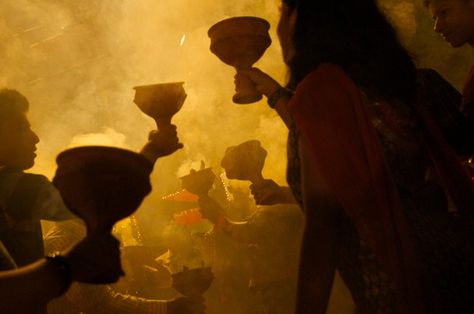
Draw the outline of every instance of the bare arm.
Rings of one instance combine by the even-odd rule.
[[[305,232],[304,234],[301,255],[297,310],[297,314],[325,314],[335,273],[338,241],[337,213],[342,209],[329,189],[317,167],[311,152],[304,139],[300,139],[299,145],[301,160],[302,188],[304,205],[304,209],[307,215]]]
[[[287,127],[288,128],[290,128],[292,124],[293,123],[287,107],[288,107],[288,103],[292,99],[286,95],[280,98],[277,103],[275,107],[275,109],[278,114]]]
[[[283,87],[279,83],[267,74],[256,68],[251,69],[251,70],[243,72],[247,76],[254,82],[258,91],[268,98],[272,96],[274,92]],[[274,108],[285,124],[289,128],[292,124],[292,120],[288,110],[287,106],[290,100],[290,96],[286,94],[279,98]],[[235,79],[237,80],[239,79],[238,74]]]
[[[154,164],[159,158],[171,155],[176,151],[183,148],[183,144],[179,143],[179,139],[177,135],[177,129],[175,125],[170,125],[163,128],[158,131],[151,131],[149,134],[148,141],[139,153],[146,158]]]
[[[71,249],[62,254],[62,262],[50,259],[44,259],[27,266],[18,269],[0,272],[0,307],[7,313],[31,313],[54,298],[62,294],[71,281],[85,282],[97,284],[102,284],[116,282],[123,273],[121,270],[120,259],[119,242],[111,236],[101,236],[87,237]]]
[[[45,259],[43,259],[35,263],[15,270],[0,272],[0,301],[2,312],[9,313],[32,313],[40,306],[44,305],[52,299],[60,295],[65,284],[62,271],[57,266]]]

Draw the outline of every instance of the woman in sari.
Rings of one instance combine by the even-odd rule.
[[[245,73],[268,99],[269,105],[277,111],[290,130],[288,150],[288,182],[307,217],[302,247],[298,293],[297,313],[323,314],[326,310],[336,268],[340,272],[354,299],[358,313],[467,313],[474,289],[472,235],[467,219],[458,222],[447,208],[455,208],[467,217],[474,207],[472,185],[455,156],[417,100],[417,71],[408,53],[398,41],[395,31],[379,10],[375,0],[342,0],[338,1],[282,0],[278,33],[285,63],[289,66],[290,79],[286,89],[257,68]]]

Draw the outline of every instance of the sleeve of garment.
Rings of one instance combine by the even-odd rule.
[[[338,191],[343,191],[349,200],[357,199],[362,204],[364,199],[371,194],[372,186],[366,152],[353,103],[355,96],[353,90],[348,90],[341,80],[345,75],[339,67],[329,64],[322,64],[299,84],[289,106],[290,112],[300,133],[305,139],[309,145],[317,164],[320,168],[325,179],[336,195]],[[339,199],[344,207],[348,210],[344,199]],[[359,213],[353,212],[353,218],[357,217]]]
[[[69,210],[64,203],[59,192],[47,178],[41,175],[31,174],[25,174],[18,183],[8,202],[9,213],[15,220],[28,220],[26,219],[40,220],[40,219],[57,221],[71,219],[75,217]]]
[[[360,236],[372,249],[381,266],[387,273],[399,292],[400,313],[422,313],[419,284],[417,276],[417,266],[411,234],[405,217],[402,211],[397,189],[393,180],[376,132],[368,114],[363,94],[351,79],[340,67],[330,64],[321,64],[299,84],[289,104],[290,113],[313,158],[312,165],[317,167],[330,190],[350,217]],[[311,209],[307,209],[307,223],[311,220]]]

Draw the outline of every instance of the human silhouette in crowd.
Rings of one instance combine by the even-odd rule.
[[[428,9],[434,21],[434,31],[440,34],[453,48],[457,48],[468,45],[474,48],[474,2],[469,0],[425,0],[424,3]],[[472,177],[474,178],[474,141],[471,140],[474,135],[474,64],[472,67],[464,86],[462,98],[457,100],[460,109],[463,114],[465,119],[461,119],[458,115],[445,106],[441,106],[442,110],[437,110],[444,118],[437,119],[438,124],[447,125],[447,128],[443,130],[445,135],[460,155],[463,157]],[[446,96],[441,94],[447,90],[440,85],[429,88],[429,94],[435,94],[432,98],[436,103],[436,99],[446,99]],[[435,112],[434,118],[438,118]],[[447,120],[447,124],[442,123]]]
[[[257,68],[241,74],[253,80],[258,90],[267,97],[270,107],[275,108],[290,130],[288,156],[288,182],[306,215],[306,227],[303,239],[298,290],[297,313],[325,314],[336,268],[350,290],[359,313],[468,313],[472,308],[474,286],[472,229],[468,221],[474,205],[471,180],[431,117],[417,99],[417,71],[409,55],[397,39],[396,33],[380,11],[375,0],[316,1],[304,0],[283,0],[277,29],[285,63],[289,66],[290,78],[286,89]],[[459,222],[449,215],[447,207],[453,207],[466,218]],[[435,185],[434,193],[422,193],[430,185]],[[432,201],[441,197],[443,202]],[[236,85],[241,80],[237,74]]]
[[[71,249],[63,251],[61,255],[56,255],[41,259],[29,265],[17,268],[12,258],[3,246],[0,252],[0,258],[3,271],[0,271],[0,305],[3,313],[23,313],[27,314],[36,313],[46,313],[45,306],[47,302],[60,296],[68,290],[72,282],[81,282],[95,284],[105,284],[117,281],[123,273],[120,264],[120,258],[119,243],[115,238],[107,236],[100,237],[96,236],[85,238]]]
[[[33,167],[36,154],[36,146],[39,141],[38,137],[32,130],[26,115],[28,110],[29,104],[27,99],[17,91],[4,89],[0,91],[0,189],[2,206],[0,210],[0,239],[18,266],[23,266],[36,261],[44,256],[40,220],[61,220],[70,219],[74,217],[64,204],[59,193],[46,177],[34,174],[27,174],[23,171]]]
[[[434,22],[434,31],[438,33],[454,48],[458,48],[467,45],[474,47],[474,1],[470,0],[425,0],[424,3],[429,10]],[[465,115],[474,121],[474,65],[473,65],[463,91],[463,97],[461,109]]]
[[[257,210],[244,221],[234,221],[227,216],[225,210],[212,198],[208,196],[201,197],[199,201],[203,216],[207,218],[220,230],[230,236],[232,240],[247,244],[248,249],[250,277],[248,285],[250,290],[250,294],[254,299],[249,313],[281,314],[291,313],[295,305],[297,272],[299,257],[299,250],[303,227],[303,214],[293,198],[288,193],[288,189],[277,184],[272,180],[266,180],[261,184],[251,186],[252,193],[258,206]],[[259,167],[252,164],[258,164],[263,167],[267,153],[258,141],[248,141],[234,147],[228,148],[222,164],[228,178],[233,179],[242,177],[241,172],[255,171]],[[239,159],[248,160],[237,165]],[[243,169],[246,165],[250,169]]]
[[[101,236],[87,237],[62,257],[58,252],[43,260],[44,253],[40,220],[66,220],[74,217],[67,209],[58,192],[46,177],[23,172],[34,165],[36,145],[40,140],[31,128],[27,115],[29,103],[25,97],[15,90],[1,89],[0,94],[0,240],[2,250],[2,269],[9,272],[2,273],[1,288],[5,293],[1,294],[0,305],[4,308],[14,308],[13,312],[20,311],[46,313],[45,302],[51,298],[65,292],[72,280],[93,283],[106,283],[115,282],[122,273],[120,266],[118,246],[117,240],[112,237]],[[177,137],[176,126],[170,126],[159,131],[151,132],[141,154],[153,163],[159,158],[171,154],[182,146]],[[58,282],[64,288],[58,292]],[[37,291],[37,297],[28,298]],[[23,267],[17,270],[9,270],[15,267]],[[41,280],[45,280],[44,288],[41,285]],[[63,275],[58,281],[58,273]]]
[[[73,283],[68,292],[62,297],[52,301],[48,306],[48,314],[72,314],[85,313],[89,314],[100,313],[129,313],[138,314],[142,313],[153,314],[199,314],[204,312],[204,305],[198,300],[193,300],[182,297],[167,301],[140,297],[118,292],[112,285],[94,285],[79,283]],[[45,246],[46,252],[50,252],[59,251],[80,241],[86,234],[86,229],[83,223],[79,220],[70,220],[63,222],[58,222],[49,230],[45,237]],[[158,283],[156,283],[156,290],[158,287]]]

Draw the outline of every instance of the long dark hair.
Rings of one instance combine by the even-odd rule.
[[[339,65],[354,80],[356,84],[370,96],[386,100],[395,99],[409,102],[414,98],[416,87],[416,68],[409,53],[401,44],[393,27],[379,9],[375,0],[282,0],[292,10],[297,9],[298,14],[293,38],[293,42],[296,54],[290,64],[290,87],[294,87],[320,64],[326,62]]]

